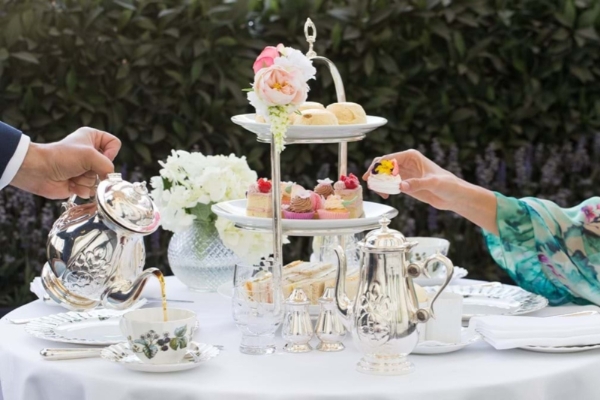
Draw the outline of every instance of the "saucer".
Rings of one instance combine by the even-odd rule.
[[[441,354],[454,352],[459,350],[482,339],[482,336],[473,330],[463,329],[460,343],[446,343],[435,341],[428,341],[420,342],[411,354],[429,355],[434,354]]]
[[[590,345],[570,346],[524,346],[519,348],[521,349],[534,352],[549,353],[571,353],[587,351],[591,350],[600,349],[600,344],[594,344]]]
[[[121,365],[128,369],[136,371],[157,373],[182,371],[192,369],[203,363],[212,359],[219,355],[220,350],[212,345],[194,342],[190,342],[190,349],[181,362],[173,364],[156,364],[142,363],[139,359],[131,350],[128,343],[122,343],[110,346],[102,350],[100,356],[104,359]]]

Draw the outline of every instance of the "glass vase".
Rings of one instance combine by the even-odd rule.
[[[175,233],[171,239],[168,250],[168,257],[171,268],[174,274],[178,279],[192,290],[204,292],[215,292],[220,285],[232,281],[234,266],[241,261],[233,252],[222,243],[214,223],[208,223],[196,221],[191,227],[184,231]]]

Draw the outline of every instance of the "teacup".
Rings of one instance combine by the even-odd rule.
[[[135,310],[125,313],[120,321],[120,328],[122,333],[127,339],[132,350],[142,362],[152,364],[172,364],[181,362],[188,351],[196,321],[196,314],[190,310],[168,308],[168,321],[164,321],[163,308],[149,308]]]
[[[434,314],[434,318],[430,319],[427,323],[419,326],[419,341],[434,341],[446,343],[460,343],[461,339],[462,323],[463,299],[462,295],[455,293],[442,292],[436,301],[433,308]],[[428,306],[427,302],[424,304],[420,304],[420,307]]]
[[[450,244],[448,240],[442,238],[428,237],[408,237],[407,241],[415,241],[419,244],[413,248],[410,253],[410,262],[422,262],[430,256],[439,252],[442,255],[447,256]],[[441,276],[445,276],[443,270],[439,271],[439,263],[435,262],[429,265],[427,273],[433,278]]]

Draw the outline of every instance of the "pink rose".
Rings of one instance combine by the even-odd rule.
[[[298,106],[306,101],[307,98],[308,86],[304,80],[300,71],[298,70],[289,71],[280,66],[274,65],[261,69],[256,75],[253,87],[254,91],[258,97],[267,107],[285,105],[290,105]]]
[[[267,46],[260,54],[253,65],[253,69],[255,74],[260,70],[264,68],[267,68],[274,64],[275,58],[279,57],[279,52],[277,48],[272,46]]]

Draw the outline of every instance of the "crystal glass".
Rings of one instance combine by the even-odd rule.
[[[311,262],[327,262],[336,265],[338,261],[336,256],[334,250],[340,243],[339,236],[318,236],[313,238],[313,252],[311,256]],[[344,235],[346,255],[348,266],[348,270],[351,272],[359,268],[360,253],[357,244],[364,236],[363,232],[353,235]]]
[[[242,333],[242,340],[239,348],[242,353],[254,355],[272,354],[276,352],[275,333],[283,320],[284,314],[282,288],[274,286],[270,268],[264,267],[236,264],[234,275],[234,287],[232,301],[232,309],[234,321]]]
[[[189,229],[174,234],[169,244],[168,253],[169,263],[174,274],[179,280],[194,291],[213,292],[222,284],[231,281],[234,267],[240,260],[232,251],[223,244],[213,223],[196,222]]]

